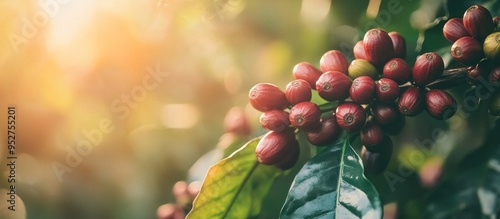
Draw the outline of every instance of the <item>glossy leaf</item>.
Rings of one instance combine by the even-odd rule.
[[[222,160],[210,168],[204,181],[199,194],[193,204],[193,208],[186,218],[212,218],[216,219],[235,218],[246,218],[257,215],[261,209],[261,204],[268,192],[275,179],[281,171],[275,167],[263,165],[257,162],[255,154],[255,148],[260,140],[258,138],[250,141],[241,148],[228,157]]]
[[[281,218],[382,218],[382,207],[378,192],[372,184],[366,178],[363,173],[363,166],[360,158],[350,145],[346,135],[337,142],[329,146],[306,163],[296,176],[281,212]]]

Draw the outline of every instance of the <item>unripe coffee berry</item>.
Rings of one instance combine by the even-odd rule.
[[[474,65],[480,61],[484,56],[482,49],[482,47],[477,40],[471,37],[466,36],[459,39],[452,45],[451,49],[451,53],[454,59],[463,64],[468,66],[473,65]]]
[[[296,141],[291,141],[289,144],[287,154],[279,161],[274,165],[277,167],[281,169],[282,170],[287,170],[293,167],[297,162],[300,155],[300,146],[298,142],[299,141],[294,140]]]
[[[366,60],[366,54],[364,48],[363,41],[358,41],[353,48],[353,52],[355,59],[362,59]]]
[[[360,133],[360,138],[361,142],[368,150],[373,152],[378,151],[380,151],[381,147],[380,147],[384,137],[384,133],[381,127],[375,122],[371,120],[368,120],[361,130]]]
[[[372,102],[374,98],[375,92],[375,83],[373,79],[367,76],[360,76],[353,80],[352,84],[349,91],[351,99],[355,102],[361,104],[367,104]]]
[[[385,103],[389,103],[393,102],[399,97],[400,91],[399,85],[394,81],[390,79],[386,78],[381,78],[376,84],[375,95],[376,99],[380,102]]]
[[[366,32],[363,39],[363,44],[367,60],[371,63],[375,65],[380,66],[384,65],[387,61],[394,57],[394,48],[393,43],[391,39],[387,33],[383,30],[378,28],[374,28]]]
[[[286,108],[289,104],[286,99],[285,93],[278,88],[274,85],[269,83],[260,83],[252,87],[249,92],[250,104],[257,110],[263,112],[277,109],[280,110]]]
[[[386,63],[383,68],[383,77],[391,79],[395,81],[396,83],[401,84],[408,82],[411,76],[411,70],[406,61],[400,58],[393,58]]]
[[[322,119],[320,125],[316,128],[310,131],[306,132],[306,136],[309,142],[314,145],[319,146],[325,146],[337,140],[340,135],[342,131],[342,130],[337,123],[335,117],[331,117],[329,118]]]
[[[455,99],[450,95],[446,92],[438,89],[431,89],[426,94],[426,107],[427,111],[433,118],[441,120],[445,120],[450,118],[456,113],[457,109],[457,105]]]
[[[483,51],[485,56],[495,62],[500,62],[500,32],[496,32],[487,36],[483,44]]]
[[[470,36],[463,24],[463,19],[461,18],[452,18],[446,22],[443,28],[443,34],[446,39],[452,43],[463,37],[468,36]]]
[[[333,71],[338,71],[343,73],[347,75],[347,69],[349,65],[349,64],[346,58],[342,52],[337,50],[330,50],[323,55],[320,60],[320,68],[322,72]]]
[[[463,23],[465,28],[470,35],[474,37],[479,39],[483,39],[489,34],[493,32],[494,28],[493,20],[491,14],[487,9],[480,5],[473,5],[466,10],[463,16]]]
[[[366,149],[366,147],[362,147],[361,152],[361,158],[363,162],[364,170],[364,174],[371,176],[381,174],[385,170],[391,159],[393,148],[393,144],[389,137],[388,140],[384,140],[383,150],[376,152],[371,152]]]
[[[294,146],[296,140],[293,134],[293,131],[279,132],[270,131],[264,135],[257,145],[255,152],[258,161],[263,164],[270,165],[274,165],[280,162],[287,155],[290,148]]]
[[[343,100],[349,97],[349,90],[352,83],[348,76],[341,72],[335,71],[329,71],[322,74],[316,83],[316,88],[318,92],[319,96],[328,101],[334,101]]]
[[[266,129],[278,132],[282,132],[283,131],[290,125],[289,117],[289,113],[282,110],[272,110],[270,111],[264,112],[260,117],[259,121],[261,126]]]
[[[443,72],[444,68],[444,63],[442,58],[437,53],[433,52],[429,52],[422,55],[417,58],[414,64],[412,71],[412,77],[414,82],[418,85],[422,86],[427,84],[435,80],[441,76]]]
[[[289,120],[292,126],[302,130],[310,130],[314,128],[319,125],[320,121],[321,112],[319,107],[315,103],[309,102],[302,102],[295,105],[290,111],[289,116]]]
[[[366,114],[364,108],[360,105],[355,103],[351,103],[347,102],[348,103],[343,103],[338,106],[335,112],[337,123],[340,127],[349,132],[355,132],[361,130],[361,129],[365,123],[366,119]]]
[[[422,112],[424,108],[424,98],[419,88],[415,87],[411,87],[402,93],[398,101],[398,107],[399,111],[402,115],[409,116],[414,116]]]
[[[406,55],[406,42],[403,36],[401,35],[397,32],[389,32],[388,34],[392,41],[394,50],[394,57],[405,59]]]
[[[300,79],[304,80],[308,82],[312,89],[316,89],[316,82],[323,72],[321,71],[311,64],[307,62],[302,62],[295,65],[292,71],[294,79]]]
[[[350,79],[354,79],[361,76],[368,76],[375,80],[378,78],[378,74],[377,70],[371,63],[366,60],[362,59],[354,59],[350,64],[348,68],[348,72]]]
[[[286,98],[291,105],[294,105],[301,102],[310,101],[312,96],[311,88],[308,82],[304,80],[300,79],[296,79],[287,84],[285,91]]]

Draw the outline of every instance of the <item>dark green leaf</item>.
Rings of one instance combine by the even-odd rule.
[[[305,164],[301,170],[296,176],[281,212],[281,218],[382,218],[382,208],[378,193],[372,184],[366,178],[363,174],[363,168],[361,160],[349,143],[347,136],[344,137],[328,147]]]
[[[262,201],[267,194],[269,189],[280,172],[278,168],[263,165],[257,162],[255,155],[255,149],[260,139],[257,138],[250,141],[237,151],[227,158],[222,160],[210,168],[206,176],[199,194],[193,204],[193,208],[186,218],[247,218],[259,214]]]

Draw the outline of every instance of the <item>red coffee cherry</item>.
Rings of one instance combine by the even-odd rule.
[[[354,57],[357,59],[361,59],[366,60],[366,54],[364,48],[363,41],[358,41],[353,48]]]
[[[295,65],[292,71],[294,79],[301,79],[307,81],[311,87],[311,89],[316,89],[316,82],[323,72],[321,71],[311,64],[307,62],[302,62]]]
[[[480,39],[484,39],[488,35],[494,31],[494,25],[491,13],[487,9],[482,6],[478,5],[473,5],[466,10],[463,16],[463,23],[465,28],[470,35],[476,38]]]
[[[309,142],[314,145],[319,146],[325,146],[335,141],[339,138],[342,131],[342,130],[337,123],[335,117],[331,117],[329,118],[322,119],[320,125],[316,128],[310,131],[306,132],[306,136]]]
[[[424,99],[422,93],[419,88],[415,87],[411,87],[402,93],[399,99],[398,103],[398,107],[399,111],[402,115],[409,116],[413,116],[417,115],[422,112],[424,107],[424,102],[423,104]]]
[[[480,45],[478,41],[471,37],[466,36],[459,39],[452,45],[451,49],[451,53],[454,59],[463,64],[468,66],[473,65],[474,65],[480,61],[484,56],[482,49],[482,45]]]
[[[393,58],[386,63],[383,68],[383,77],[391,79],[395,81],[396,83],[401,84],[408,82],[411,76],[411,70],[406,61],[400,58]]]
[[[355,102],[361,104],[367,104],[372,102],[374,98],[375,92],[375,83],[373,79],[367,76],[360,76],[353,80],[352,84],[349,91],[351,99]]]
[[[492,19],[494,23],[494,26],[497,26],[500,21],[500,16],[494,16]]]
[[[368,76],[375,80],[378,79],[378,74],[377,70],[371,63],[366,60],[360,59],[354,59],[350,64],[348,68],[348,74],[351,79],[354,79],[361,76]]]
[[[355,103],[351,103],[347,102],[348,103],[343,103],[338,106],[335,113],[337,124],[342,128],[349,132],[355,132],[361,130],[366,120],[366,114],[364,108],[360,105]]]
[[[347,69],[349,65],[348,61],[347,60],[343,53],[337,50],[332,50],[327,52],[321,57],[320,62],[320,68],[323,72],[332,71],[338,71],[343,73],[347,75]]]
[[[406,122],[405,117],[401,114],[399,112],[397,107],[394,103],[388,104],[376,103],[371,106],[371,113],[373,118],[377,123],[381,125],[383,131],[391,135],[396,135],[400,133],[404,126]]]
[[[406,55],[406,42],[403,36],[401,35],[397,32],[389,32],[388,34],[392,41],[394,50],[394,57],[405,59]]]
[[[263,112],[278,109],[278,110],[285,109],[289,104],[286,99],[285,93],[278,88],[274,85],[269,83],[260,83],[252,87],[249,92],[250,104],[257,110]]]
[[[292,168],[297,162],[300,155],[300,146],[297,140],[294,140],[289,143],[287,154],[279,161],[274,165],[277,167],[281,169],[282,170],[287,170]]]
[[[431,89],[426,94],[426,106],[427,111],[433,118],[441,120],[445,120],[450,118],[456,113],[457,109],[457,105],[455,99],[450,95],[446,92],[438,89]]]
[[[341,72],[335,71],[331,71],[323,73],[316,83],[316,88],[318,92],[319,96],[328,101],[334,101],[343,100],[349,97],[349,89],[352,83],[348,76],[347,76]]]
[[[255,153],[258,161],[263,164],[270,165],[274,165],[278,163],[285,158],[289,151],[291,147],[293,147],[296,141],[292,131],[288,130],[284,132],[278,132],[270,131],[264,135],[257,145]]]
[[[363,162],[364,169],[364,173],[369,176],[377,175],[382,173],[385,170],[391,159],[393,148],[393,144],[391,139],[387,137],[383,144],[381,151],[377,152],[371,152],[366,149],[366,147],[362,147],[361,152],[361,158]]]
[[[399,97],[400,91],[399,85],[394,81],[390,79],[386,78],[381,78],[376,84],[375,95],[376,99],[380,102],[385,103],[389,103],[393,102]]]
[[[309,130],[313,129],[319,125],[320,121],[321,112],[319,107],[315,103],[309,102],[302,102],[295,105],[290,111],[289,116],[289,120],[292,126],[302,130]]]
[[[496,32],[487,36],[485,40],[484,39],[483,47],[484,55],[489,59],[495,62],[500,62],[500,32]]]
[[[392,40],[388,34],[383,29],[375,28],[370,30],[364,35],[363,42],[365,52],[367,60],[371,63],[378,66],[382,66],[389,60],[394,57],[394,48]]]
[[[294,105],[301,102],[310,101],[312,96],[311,88],[308,82],[304,80],[300,79],[296,79],[287,84],[285,91],[285,94],[286,98],[291,105]]]
[[[492,69],[490,74],[489,75],[489,81],[493,83],[494,84],[498,84],[500,81],[500,65],[498,65]]]
[[[259,121],[261,126],[266,129],[278,132],[282,132],[283,131],[290,125],[289,117],[289,113],[282,110],[272,110],[270,111],[264,112],[260,117]]]
[[[229,110],[224,119],[224,129],[226,133],[235,133],[235,134],[247,136],[251,134],[252,130],[252,129],[243,109],[239,107],[234,107]]]
[[[361,130],[360,133],[360,138],[361,142],[368,150],[373,152],[378,151],[380,151],[381,147],[380,147],[384,137],[384,133],[381,127],[375,122],[371,120],[368,120]]]
[[[180,206],[173,204],[164,204],[160,206],[159,206],[157,210],[157,218],[160,219],[180,219],[185,218],[185,214],[184,211],[181,206]]]
[[[429,52],[422,55],[417,58],[412,71],[412,77],[414,81],[417,85],[422,86],[427,84],[435,80],[441,76],[444,70],[444,64],[443,60],[437,53],[433,52]]]
[[[461,18],[452,18],[446,22],[443,28],[443,34],[446,39],[452,43],[463,37],[468,36],[470,36],[463,24],[463,19]]]

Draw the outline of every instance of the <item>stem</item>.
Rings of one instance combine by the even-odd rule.
[[[448,89],[462,84],[466,82],[467,82],[467,75],[468,73],[471,69],[468,67],[464,67],[460,68],[450,69],[443,71],[443,74],[439,78],[432,82],[427,85],[428,88],[435,89]],[[404,88],[412,86],[413,85],[409,82],[399,86],[401,87],[399,88]]]

